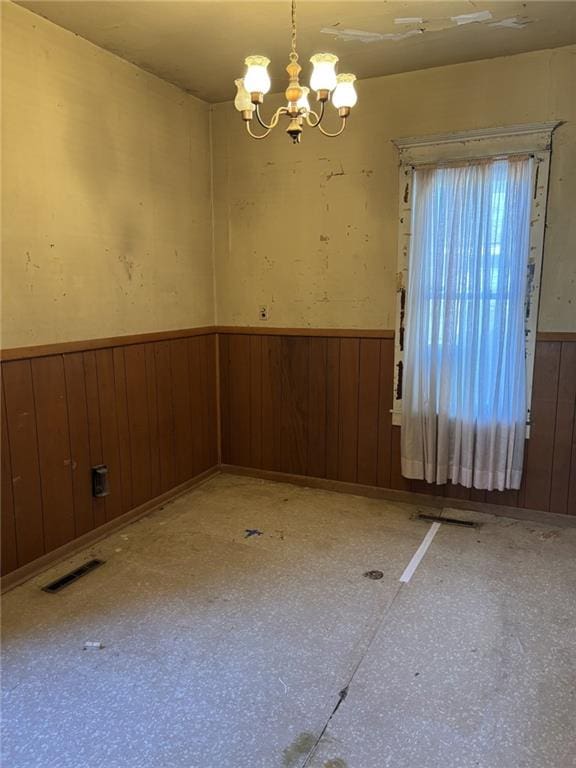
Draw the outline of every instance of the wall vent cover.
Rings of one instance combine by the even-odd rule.
[[[59,591],[77,580],[86,574],[97,568],[105,563],[105,561],[98,559],[92,559],[68,573],[44,586],[42,590],[49,593],[55,593]]]

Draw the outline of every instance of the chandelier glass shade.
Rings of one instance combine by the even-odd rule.
[[[357,102],[357,96],[354,85],[356,78],[353,74],[336,74],[337,55],[329,53],[317,53],[309,59],[313,66],[310,82],[310,88],[300,85],[299,75],[302,69],[298,63],[298,54],[296,50],[295,0],[292,0],[292,41],[287,70],[289,82],[285,93],[287,105],[279,107],[267,123],[263,119],[260,110],[265,95],[270,91],[271,81],[267,69],[270,61],[266,56],[252,55],[245,58],[246,71],[243,78],[235,80],[237,91],[234,104],[244,120],[247,131],[252,138],[263,139],[278,125],[281,116],[286,116],[288,123],[287,132],[295,143],[300,143],[304,124],[317,129],[324,135],[330,137],[339,136],[344,130],[351,110]],[[328,101],[332,103],[340,118],[340,127],[334,132],[325,131],[322,124],[325,114],[325,106]],[[309,91],[314,90],[319,107],[317,111],[312,110],[309,103]],[[253,132],[252,125],[254,118],[265,131],[259,134]]]

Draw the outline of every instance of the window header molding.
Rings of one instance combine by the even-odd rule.
[[[478,129],[444,134],[436,134],[418,137],[397,138],[392,141],[400,153],[400,161],[402,165],[417,165],[425,163],[474,159],[490,156],[542,152],[550,151],[553,131],[562,124],[559,120],[550,122],[534,123]]]
[[[491,127],[444,134],[437,134],[415,137],[408,137],[393,139],[392,143],[400,150],[417,146],[426,146],[467,141],[472,141],[500,137],[525,136],[529,135],[546,134],[550,137],[555,129],[563,123],[563,121],[549,121],[550,122],[520,124],[500,127]]]

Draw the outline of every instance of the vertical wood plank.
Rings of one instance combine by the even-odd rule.
[[[243,334],[229,336],[229,414],[230,422],[231,458],[232,464],[240,466],[250,466],[250,423],[251,419],[250,408],[250,336]]]
[[[6,408],[6,417],[10,447],[14,517],[19,567],[35,559],[44,553],[44,526],[36,425],[36,415],[32,382],[31,366],[29,361],[16,361],[2,364]]]
[[[376,339],[360,339],[360,345],[358,415],[358,444],[357,467],[357,481],[363,484],[376,485],[378,477],[378,447],[379,411],[380,353],[380,341]]]
[[[95,352],[96,365],[98,378],[100,417],[100,430],[102,442],[102,452],[103,462],[108,468],[109,494],[106,498],[106,520],[108,521],[122,514],[124,510],[123,503],[120,448],[120,442],[118,426],[116,388],[113,353],[112,349],[105,349]]]
[[[308,370],[309,354],[308,339],[303,337],[292,337],[287,336],[281,338],[281,378],[282,396],[281,419],[281,471],[293,474],[305,475],[307,471],[306,462],[307,458],[308,392]]]
[[[262,336],[254,335],[250,337],[250,358],[249,362],[250,368],[250,467],[262,468]]]
[[[151,471],[150,475],[151,489],[151,496],[154,498],[162,493],[160,470],[160,453],[159,430],[158,400],[155,349],[153,343],[146,343],[145,348],[146,376],[150,433],[149,438]]]
[[[282,439],[280,415],[281,411],[281,338],[277,336],[263,336],[262,341],[262,464],[264,469],[280,471],[281,462],[280,448]]]
[[[1,495],[0,499],[1,549],[1,565],[0,571],[3,576],[18,567],[18,561],[12,480],[12,474],[10,453],[3,386],[0,384],[1,404]]]
[[[62,356],[52,356],[31,360],[34,397],[36,408],[36,416],[44,527],[45,551],[50,551],[72,540],[75,535],[71,459],[64,369]]]
[[[568,493],[567,510],[567,514],[576,515],[576,416],[574,419],[572,441],[571,459],[570,476]]]
[[[132,503],[135,508],[150,499],[152,494],[151,485],[150,431],[149,422],[145,345],[132,345],[124,348],[124,353],[130,444],[132,487]],[[186,341],[184,339],[184,350]]]
[[[101,429],[99,388],[96,359],[96,352],[88,351],[83,354],[89,435],[90,453],[90,463],[91,467],[104,463]],[[106,497],[97,498],[93,497],[92,502],[94,526],[98,527],[106,522]]]
[[[574,431],[576,398],[576,343],[567,341],[561,343],[559,377],[557,395],[556,418],[556,427],[554,439],[551,481],[551,490],[549,511],[564,514],[569,513],[568,504],[570,485],[573,435]]]
[[[165,492],[176,485],[175,447],[174,438],[174,415],[173,408],[170,342],[166,341],[154,343],[154,350],[157,394],[158,398],[158,428],[161,492]]]
[[[132,491],[132,468],[130,434],[126,380],[124,349],[120,347],[113,350],[113,361],[117,416],[120,462],[122,497],[122,505],[124,512],[133,508]]]
[[[203,469],[208,469],[218,464],[218,444],[217,389],[216,369],[217,359],[217,338],[215,333],[203,337],[204,345],[204,369],[205,375],[203,381],[203,400],[205,404],[204,435],[204,441],[207,447],[206,462]]]
[[[532,400],[530,445],[526,465],[526,479],[524,495],[524,505],[528,508],[548,510],[550,502],[554,448],[554,437],[556,429],[556,413],[560,360],[561,342],[536,342]]]
[[[307,464],[309,476],[322,478],[326,477],[326,380],[327,352],[326,339],[312,337],[309,341],[309,366],[308,415],[308,447]]]
[[[192,453],[191,478],[200,473],[204,464],[203,450],[204,420],[205,416],[202,398],[202,382],[204,362],[201,355],[202,337],[192,337],[187,340],[188,345],[189,378],[190,384],[190,409],[191,413],[190,434]]]
[[[340,343],[340,383],[339,416],[339,464],[338,479],[349,482],[356,482],[357,476],[358,415],[359,371],[359,340],[354,338],[341,338]]]
[[[219,379],[220,389],[219,396],[220,400],[221,442],[221,456],[223,464],[231,464],[230,416],[229,367],[229,335],[221,334],[218,340],[219,364]]]
[[[391,410],[393,405],[394,367],[394,339],[380,339],[379,396],[378,447],[377,485],[391,489],[392,449],[392,417]]]
[[[72,475],[74,506],[75,534],[79,536],[93,529],[95,524],[92,499],[90,451],[90,443],[83,356],[81,352],[64,355],[64,370],[66,386],[72,467]]]
[[[179,339],[170,342],[170,352],[174,417],[176,480],[177,484],[184,482],[191,477],[192,469],[191,416],[191,406],[187,339]]]
[[[340,338],[328,338],[326,344],[327,348],[326,383],[326,476],[330,479],[339,479],[339,461],[340,387]]]

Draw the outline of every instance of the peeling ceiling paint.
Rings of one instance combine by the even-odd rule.
[[[345,42],[356,42],[369,43],[378,42],[386,40],[398,41],[422,33],[422,29],[415,29],[403,32],[393,33],[379,33],[353,29],[339,29],[332,27],[327,28],[323,28],[319,31],[324,34],[329,34]]]
[[[309,56],[325,49],[339,55],[341,71],[354,71],[359,79],[561,46],[576,42],[576,3],[559,0],[402,0],[343,2],[339,0],[297,0],[298,48],[305,83],[310,73]],[[272,60],[270,68],[274,92],[284,89],[286,81],[285,68],[290,47],[290,0],[118,0],[16,0],[22,6],[208,101],[222,101],[234,98],[234,79],[242,74],[244,57],[259,52]]]
[[[526,17],[516,18],[518,17],[511,17],[496,22],[492,22],[489,26],[494,27],[499,27],[513,29],[521,29],[530,24],[539,20]]]
[[[489,10],[482,11],[466,14],[459,15],[450,17],[452,21],[459,25],[463,25],[473,23],[478,23],[486,21],[491,19],[492,15]]]

